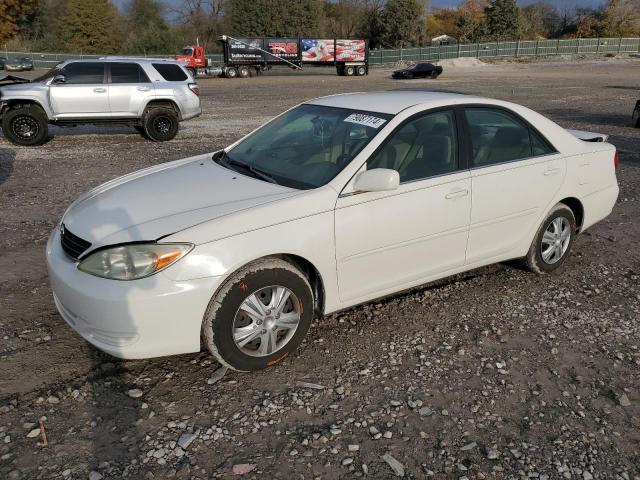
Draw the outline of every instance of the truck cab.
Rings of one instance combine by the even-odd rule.
[[[207,68],[207,59],[205,56],[205,48],[201,45],[196,45],[194,46],[185,46],[182,51],[181,54],[176,56],[176,60],[183,63],[195,79],[199,69]]]

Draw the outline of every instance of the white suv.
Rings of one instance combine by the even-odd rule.
[[[143,136],[153,141],[169,141],[177,134],[179,122],[201,115],[201,111],[198,86],[185,68],[177,62],[153,59],[106,58],[97,60],[69,60],[58,65],[44,75],[29,82],[16,83],[0,87],[0,113],[4,135],[12,143],[28,146],[40,145],[49,139],[48,124],[63,126],[73,126],[84,123],[130,125],[136,128]]]

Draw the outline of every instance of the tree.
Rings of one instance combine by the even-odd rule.
[[[386,47],[399,47],[401,48],[420,44],[424,38],[424,4],[416,0],[388,0],[382,12],[383,30],[382,38]]]
[[[608,0],[603,12],[602,29],[604,35],[617,37],[632,36],[640,34],[640,0]]]
[[[323,6],[321,0],[300,0],[292,2],[285,2],[281,0],[229,0],[228,4],[231,32],[237,36],[317,36],[320,32],[320,21],[323,16]]]
[[[163,6],[155,0],[132,0],[129,6],[127,20],[129,34],[123,44],[122,51],[126,53],[163,54],[174,51],[181,44],[175,31],[168,26],[163,15]]]
[[[561,20],[557,9],[552,5],[542,2],[539,2],[521,7],[521,18],[522,34],[524,38],[550,38],[556,36],[559,32]]]
[[[456,30],[451,34],[457,38],[459,42],[470,43],[479,41],[483,35],[486,25],[485,10],[487,6],[487,2],[483,0],[465,0],[462,6],[458,9],[460,13],[455,24]]]
[[[18,36],[30,33],[30,27],[37,15],[40,5],[38,0],[0,0],[0,43],[4,44],[8,40]]]
[[[120,48],[120,34],[118,30],[117,11],[109,0],[94,0],[90,1],[80,0],[64,0],[61,15],[53,25],[54,29],[53,33],[57,43],[56,47],[66,52],[81,52],[89,54],[116,53]]]
[[[487,21],[486,31],[489,38],[494,41],[515,39],[520,37],[521,33],[520,17],[518,7],[515,0],[491,0],[485,10]]]

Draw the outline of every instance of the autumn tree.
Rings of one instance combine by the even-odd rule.
[[[34,21],[39,10],[40,4],[39,0],[0,0],[0,43],[4,44],[10,39],[30,33],[29,28]]]
[[[640,0],[609,0],[604,8],[602,17],[602,31],[604,35],[615,37],[634,36],[640,34]]]
[[[399,47],[418,46],[424,39],[424,30],[423,26],[424,14],[424,4],[417,0],[388,0],[384,7],[382,14],[383,29],[382,38],[386,47]]]

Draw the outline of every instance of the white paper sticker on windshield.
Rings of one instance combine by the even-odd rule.
[[[345,122],[347,122],[359,124],[376,129],[383,125],[387,121],[381,118],[370,115],[357,113],[354,113],[344,119]]]

